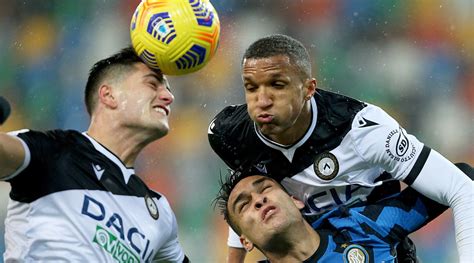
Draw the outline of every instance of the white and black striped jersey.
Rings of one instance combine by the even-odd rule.
[[[281,182],[289,193],[304,201],[306,205],[304,212],[307,215],[316,215],[342,204],[347,204],[372,197],[376,200],[383,192],[392,193],[399,190],[399,182],[394,180],[403,181],[425,195],[442,204],[458,208],[462,215],[465,228],[473,221],[472,213],[463,209],[474,204],[468,204],[472,198],[472,181],[450,162],[435,151],[427,147],[413,136],[409,134],[392,118],[379,107],[338,94],[318,89],[311,101],[312,121],[304,136],[292,145],[281,145],[264,136],[249,117],[246,105],[229,106],[223,109],[212,121],[209,127],[208,136],[211,147],[231,169],[271,176]],[[474,243],[474,234],[464,231],[470,241]],[[229,246],[239,246],[238,242],[233,242],[229,239]],[[463,202],[456,203],[454,195]]]
[[[305,201],[307,207],[305,213],[318,214],[344,203],[349,203],[359,199],[364,200],[376,186],[382,184],[382,180],[391,178],[384,170],[399,178],[407,179],[408,183],[416,178],[416,170],[410,173],[420,154],[424,152],[419,161],[419,166],[423,164],[430,150],[412,136],[407,134],[395,121],[379,108],[344,96],[318,89],[312,102],[312,123],[303,137],[293,145],[283,145],[273,142],[262,134],[248,115],[246,105],[226,107],[211,123],[209,131],[209,140],[212,147],[231,169],[235,169],[266,174],[280,181],[290,193]],[[390,186],[397,188],[389,192],[398,191],[399,182]]]
[[[4,256],[5,262],[55,262],[59,261],[78,262],[146,262],[155,261],[178,262],[188,261],[177,238],[177,221],[165,197],[149,189],[135,173],[133,168],[127,168],[115,155],[85,133],[58,130],[42,132],[24,130],[10,134],[18,136],[23,144],[26,152],[24,163],[15,173],[4,179],[11,184],[11,189],[6,220],[6,232],[5,236],[6,250]]]

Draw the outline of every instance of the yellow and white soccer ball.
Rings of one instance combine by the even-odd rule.
[[[208,0],[143,0],[137,7],[132,17],[130,29],[132,45],[139,56],[143,59],[145,63],[154,68],[159,68],[165,75],[181,75],[197,71],[206,65],[215,53],[218,45],[220,33],[220,23],[217,12]]]

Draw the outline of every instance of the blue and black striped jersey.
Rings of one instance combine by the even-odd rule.
[[[307,263],[323,262],[332,263],[336,262],[353,263],[366,263],[397,262],[396,246],[409,234],[419,229],[442,213],[446,208],[427,198],[410,188],[408,188],[400,193],[371,204],[359,204],[351,207],[341,206],[330,211],[325,214],[311,225],[319,235],[320,239],[319,246],[310,258],[303,262]],[[269,262],[268,259],[260,262]]]
[[[321,239],[319,248],[307,262],[396,262],[396,245],[409,234],[417,230],[443,212],[447,208],[421,195],[412,189],[408,188],[395,196],[384,199],[372,204],[359,205],[354,207],[342,206],[331,211],[312,224],[313,228],[317,231]]]

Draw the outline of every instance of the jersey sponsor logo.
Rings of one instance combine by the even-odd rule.
[[[360,126],[360,128],[374,126],[379,124],[377,123],[372,121],[364,118],[365,117],[360,117],[358,121],[358,123]]]
[[[414,145],[410,143],[407,136],[401,127],[398,129],[390,131],[385,141],[385,151],[391,159],[401,162],[405,162],[410,160],[414,158],[416,154],[416,149]]]
[[[96,225],[96,232],[94,236],[93,242],[97,244],[114,258],[118,262],[131,263],[140,262],[139,257],[137,256],[122,242],[116,236],[99,225]]]
[[[314,169],[318,177],[322,179],[323,180],[328,181],[334,179],[338,173],[339,169],[339,165],[337,159],[333,154],[329,152],[324,152],[326,153],[319,154],[316,158],[314,162]]]
[[[157,206],[153,199],[147,194],[146,193],[144,200],[145,198],[145,203],[152,218],[156,220],[159,218],[159,211]]]
[[[328,211],[343,204],[349,205],[355,203],[366,200],[366,196],[371,192],[373,188],[369,187],[365,187],[358,185],[349,185],[332,188],[322,191],[318,191],[313,194],[309,192],[305,194],[310,195],[306,198],[302,197],[302,200],[305,200],[305,206],[302,211],[303,215],[309,216],[318,215]]]
[[[92,164],[93,169],[96,176],[99,180],[100,180],[105,170],[105,169],[100,166],[101,165],[96,164]]]
[[[84,195],[83,205],[80,213],[102,224],[103,228],[111,230],[109,233],[116,233],[119,239],[125,244],[129,244],[132,250],[147,262],[154,252],[154,250],[150,248],[150,240],[137,227],[133,226],[127,228],[123,218],[120,214],[106,210],[106,206],[98,200],[88,195]],[[101,232],[101,236],[105,233]],[[121,249],[118,253],[123,250],[120,248]],[[94,238],[98,235],[96,234]],[[106,249],[106,251],[110,251]]]
[[[345,248],[343,255],[344,259],[344,263],[367,263],[369,258],[366,249],[359,245],[356,245],[352,244]]]

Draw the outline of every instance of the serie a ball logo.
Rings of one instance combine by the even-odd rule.
[[[130,29],[132,45],[139,56],[150,66],[154,68],[159,68],[165,75],[181,75],[197,71],[206,65],[216,52],[220,34],[220,23],[217,13],[211,3],[207,0],[143,0],[137,7],[132,17]]]

